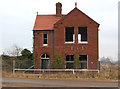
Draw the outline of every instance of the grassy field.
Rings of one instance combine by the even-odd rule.
[[[15,78],[13,77],[17,78],[15,77],[20,78],[29,78],[44,79],[65,79],[80,80],[118,80],[118,65],[105,65],[107,66],[103,65],[105,66],[101,66],[100,71],[99,73],[91,72],[76,72],[75,74],[66,72],[61,72],[57,73],[59,72],[49,73],[34,74],[30,73],[23,73],[17,72],[14,74],[11,72],[9,72],[3,71],[2,74],[3,77],[10,77]]]

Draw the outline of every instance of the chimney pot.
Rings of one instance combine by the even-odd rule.
[[[75,8],[77,8],[77,2],[75,2]]]
[[[38,16],[38,11],[37,14]]]
[[[57,4],[56,2],[56,17],[61,17],[62,15],[62,5],[59,1]]]

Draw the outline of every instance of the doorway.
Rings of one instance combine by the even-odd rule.
[[[41,57],[41,69],[49,69],[49,60],[50,58],[48,54],[42,54]]]

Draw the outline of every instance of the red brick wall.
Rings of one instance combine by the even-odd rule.
[[[77,10],[73,10],[75,11],[71,11],[73,12],[71,13],[61,21],[56,24],[55,27],[56,27],[55,30],[55,52],[61,51],[63,55],[64,57],[65,55],[66,54],[73,54],[77,56],[80,54],[87,54],[88,56],[88,69],[96,69],[98,65],[98,28],[97,24],[96,24],[84,15]],[[87,26],[88,28],[88,44],[84,43],[78,43],[78,27],[81,26]],[[75,43],[65,43],[65,27],[68,26],[72,26],[74,27],[75,39]],[[82,46],[84,47],[84,51],[82,51]],[[93,64],[91,63],[92,61],[93,63]],[[72,48],[73,50],[70,49]]]
[[[35,64],[39,66],[37,67],[40,67],[40,64],[41,60],[40,62],[41,58],[41,55],[45,53],[48,53],[50,55],[50,59],[52,59],[53,53],[53,31],[35,31],[33,32],[34,34],[34,56],[35,58],[33,59],[37,58],[37,64]],[[48,46],[43,46],[43,34],[46,33],[48,34]]]
[[[46,53],[48,53],[50,55],[50,59],[53,59],[53,52],[56,53],[60,53],[64,56],[62,57],[65,58],[65,54],[75,54],[73,55],[78,56],[80,54],[87,54],[88,56],[88,69],[97,69],[98,65],[98,56],[99,58],[98,51],[98,25],[90,19],[88,18],[84,15],[79,10],[75,9],[75,10],[71,12],[73,13],[69,13],[67,17],[66,17],[61,21],[60,21],[56,24],[55,25],[54,33],[53,35],[53,31],[34,31],[34,38],[35,36],[34,43],[34,54],[35,56],[37,52],[38,65],[40,62],[40,58],[41,54]],[[88,28],[88,43],[78,43],[78,27],[80,26],[87,26]],[[75,39],[75,43],[70,43],[72,44],[65,43],[65,27],[68,26],[72,26],[74,27]],[[47,47],[43,47],[43,33],[48,33],[48,45]],[[82,50],[82,47],[84,47],[84,50]],[[54,45],[53,47],[53,43],[54,41]],[[54,36],[54,40],[53,38]],[[93,61],[93,65],[92,63]]]

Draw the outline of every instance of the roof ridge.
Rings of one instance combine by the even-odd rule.
[[[80,10],[76,7],[75,8],[71,10],[68,14],[65,14],[67,15],[55,23],[56,24],[61,21],[65,18],[67,18],[65,17],[71,13],[76,9],[84,15],[95,23],[98,24],[99,27],[99,23],[98,23],[86,14]]]
[[[38,16],[52,16],[56,14],[43,14],[45,15],[41,14],[42,15],[38,14]]]
[[[56,14],[48,14],[42,15],[38,14],[37,16],[56,16]],[[62,14],[62,16],[68,15],[66,14]]]

